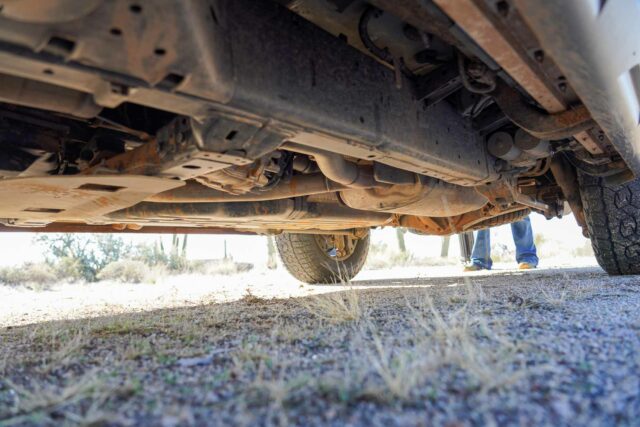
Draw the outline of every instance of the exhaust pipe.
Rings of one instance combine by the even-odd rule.
[[[264,191],[256,190],[250,193],[238,195],[216,190],[191,180],[187,181],[185,186],[180,187],[150,196],[144,201],[160,203],[197,203],[220,202],[252,202],[284,199],[340,191],[348,187],[329,180],[322,174],[294,175],[289,181],[283,182],[272,188]]]
[[[358,165],[352,162],[347,161],[342,155],[333,153],[320,149],[310,147],[300,144],[291,142],[287,142],[280,148],[298,153],[313,156],[321,172],[331,180],[337,183],[350,188],[368,188],[385,185],[376,182],[370,169]]]

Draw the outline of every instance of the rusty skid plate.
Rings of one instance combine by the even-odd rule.
[[[0,198],[3,202],[0,206],[0,224],[28,227],[39,227],[55,221],[66,221],[96,223],[113,222],[104,220],[103,216],[111,212],[135,205],[151,195],[176,188],[185,184],[181,181],[142,176],[120,175],[116,176],[53,176],[20,178],[0,180]]]

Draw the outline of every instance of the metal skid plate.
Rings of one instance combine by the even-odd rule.
[[[180,181],[141,176],[120,175],[118,176],[55,176],[20,178],[0,180],[0,200],[12,202],[0,204],[0,222],[9,225],[28,227],[40,227],[52,222],[66,221],[97,223],[114,222],[105,219],[104,215],[136,204],[153,194],[183,186],[184,182]]]
[[[125,102],[153,107],[196,119],[204,123],[217,122],[211,139],[224,142],[222,152],[239,151],[251,160],[258,158],[250,152],[257,139],[271,148],[272,138],[295,142],[412,171],[462,185],[471,186],[498,179],[493,159],[486,151],[483,140],[471,123],[450,105],[443,103],[428,106],[416,98],[411,82],[406,78],[398,79],[395,72],[275,2],[267,0],[170,0],[139,2],[134,6],[127,0],[97,2],[94,10],[71,21],[49,18],[46,24],[19,20],[14,12],[7,14],[0,11],[0,74],[17,76],[92,95],[97,105],[112,109]],[[229,120],[219,120],[221,113]]]

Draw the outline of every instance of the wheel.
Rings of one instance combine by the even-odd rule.
[[[613,275],[623,275],[640,274],[640,178],[620,185],[607,184],[604,179],[582,174],[580,177],[581,193],[586,221],[592,245],[597,261],[606,272]]]
[[[275,240],[281,260],[286,268],[296,279],[310,284],[319,283],[336,283],[350,280],[361,270],[365,262],[369,249],[369,232],[363,238],[355,238],[343,235],[326,235],[286,233],[276,236]]]

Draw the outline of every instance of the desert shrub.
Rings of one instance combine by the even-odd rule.
[[[162,238],[158,239],[155,243],[151,244],[147,243],[139,244],[135,250],[134,258],[141,261],[150,266],[163,265],[170,271],[183,273],[192,271],[192,266],[186,255],[188,235],[172,235],[171,246],[165,247]]]
[[[77,267],[82,277],[88,281],[94,281],[98,272],[102,270],[105,266],[113,262],[126,257],[131,253],[131,244],[125,242],[121,237],[110,234],[92,235],[68,234],[63,233],[57,234],[41,235],[35,238],[37,242],[46,248],[48,263],[55,266],[65,259],[65,268],[69,266],[68,259],[72,259],[78,262]]]
[[[223,259],[218,261],[212,261],[208,262],[201,267],[201,271],[205,274],[210,275],[231,275],[249,271],[253,269],[253,264],[247,263],[240,263],[236,262],[231,259]]]
[[[505,244],[499,243],[495,243],[491,245],[491,257],[494,262],[513,262],[515,259],[515,246],[511,245],[510,247]]]
[[[549,241],[548,237],[541,233],[536,233],[534,237],[534,243],[537,249],[539,249],[546,245]]]
[[[407,252],[397,252],[389,251],[385,253],[378,253],[373,255],[369,254],[366,264],[366,268],[375,270],[376,269],[382,269],[395,267],[408,266],[420,264],[422,260],[417,259]]]
[[[98,270],[100,270],[105,266],[111,263],[122,259],[129,256],[132,251],[132,244],[127,242],[122,238],[113,234],[98,234],[93,237],[96,246],[96,250]]]
[[[162,264],[159,264],[154,266],[148,267],[148,272],[144,281],[145,283],[154,284],[162,282],[169,275],[169,271],[166,266]]]
[[[82,266],[79,260],[69,257],[62,257],[52,266],[54,273],[58,280],[67,282],[71,283],[75,282],[79,282],[85,279],[84,274],[83,276]]]
[[[455,264],[456,261],[449,258],[435,257],[419,257],[408,251],[404,252],[391,248],[385,242],[377,242],[371,244],[365,267],[365,269],[374,270],[391,268],[396,267],[402,267],[435,266]]]
[[[576,248],[572,250],[572,255],[576,257],[585,257],[594,256],[594,254],[592,246],[590,241],[585,241],[582,246]]]
[[[27,286],[38,290],[47,289],[49,285],[57,282],[57,277],[52,267],[45,263],[26,263],[18,267],[5,267],[0,269],[0,282],[7,285],[18,285]]]
[[[413,257],[413,255],[408,252],[402,252],[392,249],[384,242],[371,243],[365,267],[368,269],[383,269],[401,266],[414,265],[418,260]]]
[[[159,240],[154,243],[142,243],[138,244],[135,248],[135,253],[133,258],[143,262],[149,266],[164,265],[168,265],[169,256],[165,253],[161,244],[161,240]]]
[[[145,281],[149,273],[149,267],[144,262],[136,260],[119,260],[108,264],[98,273],[97,278],[101,280],[111,280],[126,283],[139,283]]]

